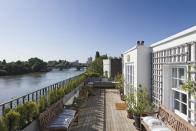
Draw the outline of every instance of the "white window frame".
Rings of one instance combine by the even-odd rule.
[[[125,74],[126,79],[125,77],[126,83],[125,81],[127,93],[133,92],[134,80],[134,63],[127,63],[125,64],[125,68],[126,76]]]
[[[178,83],[177,81],[177,89],[176,87],[172,87],[173,94],[173,109],[176,114],[183,118],[183,119],[188,120],[188,93],[180,89],[179,81]],[[185,82],[187,78],[186,74],[187,70],[186,71],[186,66],[175,66],[177,67],[172,67],[171,71],[172,72],[172,69],[175,69],[173,68],[177,69],[177,76],[175,77],[174,78],[172,73],[171,73],[172,75],[172,80],[171,78],[172,82],[172,86],[173,86],[173,81],[174,79],[178,81],[180,80],[182,80],[184,82]],[[182,79],[183,78],[179,78],[179,69],[182,68],[184,69],[184,78]],[[182,104],[186,105],[187,110],[186,114],[182,113]],[[183,102],[181,97],[182,95],[180,94],[185,94],[187,98],[187,99],[186,103]],[[180,108],[179,110],[175,109],[175,101],[178,101],[179,103],[179,108]],[[175,92],[178,92],[179,94],[179,100],[177,99],[175,99]]]

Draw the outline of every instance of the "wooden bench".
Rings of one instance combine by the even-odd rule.
[[[194,127],[189,123],[177,115],[173,112],[169,110],[162,106],[160,106],[158,112],[157,111],[155,117],[162,121],[165,125],[167,127],[173,131],[196,131],[196,127]],[[140,130],[144,130],[151,131],[151,130],[148,125],[143,121],[145,120],[141,120],[141,127],[142,129]]]
[[[55,129],[53,128],[49,128],[51,127],[50,124],[54,124],[54,121],[58,126],[58,124],[59,123],[54,120],[57,119],[60,117],[64,119],[66,119],[67,116],[64,114],[62,113],[66,112],[66,108],[64,108],[63,99],[60,100],[52,105],[48,108],[47,109],[46,111],[42,112],[39,116],[40,130],[44,131],[47,130],[53,130]],[[78,111],[76,110],[74,114],[74,118],[70,120],[72,121],[67,124],[69,125],[64,125],[66,126],[62,127],[62,125],[59,125],[59,129],[56,125],[56,129],[55,130],[63,130],[61,129],[64,128],[64,130],[69,130],[69,129],[73,123],[74,121],[78,121]]]

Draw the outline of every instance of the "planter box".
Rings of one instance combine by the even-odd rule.
[[[38,122],[39,121],[35,120],[26,127],[22,130],[20,131],[40,131],[39,127]]]
[[[69,93],[64,96],[63,101],[64,105],[69,105],[73,103],[74,98],[79,96],[79,92],[81,88],[82,85],[79,85],[78,87],[73,90]]]
[[[80,85],[69,93],[65,95],[63,99],[63,102],[66,106],[66,104],[69,105],[67,104],[72,104],[74,99],[74,98],[79,96],[79,92],[81,88],[82,84]],[[39,127],[39,123],[38,120],[35,120],[26,127],[22,130],[20,131],[40,131]]]

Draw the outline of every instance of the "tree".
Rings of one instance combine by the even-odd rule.
[[[115,86],[116,84],[116,87],[120,92],[121,93],[125,92],[124,91],[124,79],[122,74],[118,73],[117,74],[114,79],[115,83],[116,82]]]
[[[7,65],[5,64],[7,63],[5,59],[4,59],[2,63],[3,65]]]
[[[100,56],[102,59],[108,59],[108,58],[107,54]]]
[[[99,58],[100,56],[100,55],[99,51],[96,51],[95,59]]]
[[[29,63],[31,67],[31,70],[34,72],[46,71],[47,69],[47,63],[42,60],[38,58],[32,58],[28,60]]]
[[[99,75],[103,75],[103,60],[101,58],[97,58],[88,66],[87,71],[87,72],[94,73],[98,73]]]

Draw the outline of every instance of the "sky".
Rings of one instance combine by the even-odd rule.
[[[32,57],[38,57],[46,61],[64,59],[71,61],[78,60],[85,63],[87,59],[90,56],[94,57],[97,50],[102,54],[106,54],[109,56],[119,56],[125,51],[134,46],[137,40],[144,40],[146,45],[150,45],[151,44],[183,30],[196,25],[196,1],[194,0],[0,0],[0,60],[6,59],[7,61],[26,60]]]

